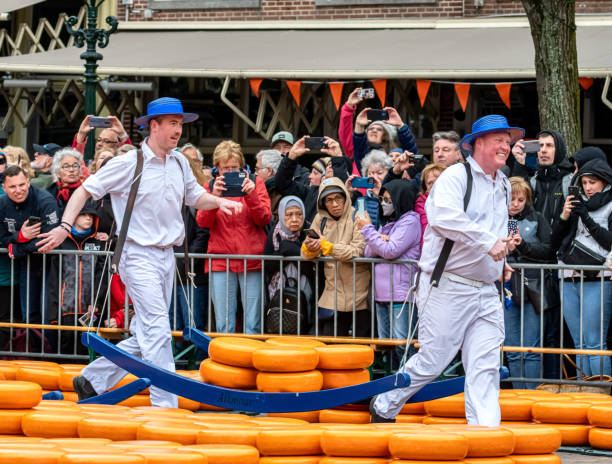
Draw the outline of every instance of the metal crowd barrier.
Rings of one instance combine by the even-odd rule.
[[[524,284],[527,272],[539,271],[541,281],[545,282],[545,274],[573,270],[580,272],[574,282],[579,288],[578,311],[580,323],[578,329],[579,339],[575,347],[564,331],[565,312],[572,311],[563,295],[567,280],[558,280],[560,295],[559,308],[542,311],[537,317],[539,324],[537,341],[527,340],[526,332],[536,320],[527,313],[531,310],[524,290],[520,303],[511,309],[519,312],[518,335],[515,329],[512,335],[519,341],[503,348],[506,359],[514,364],[508,381],[517,384],[521,383],[532,387],[540,383],[609,386],[603,376],[612,351],[606,349],[606,335],[612,309],[612,289],[607,300],[602,290],[611,285],[608,268],[596,266],[541,265],[521,263],[512,265]],[[296,298],[297,330],[288,332],[283,326],[283,319],[279,317],[277,334],[288,334],[356,338],[358,333],[373,340],[378,339],[375,292],[376,281],[374,266],[383,263],[392,264],[389,279],[390,293],[394,295],[393,272],[404,272],[404,264],[417,264],[411,260],[388,261],[374,258],[357,258],[344,263],[325,257],[309,262],[297,257],[250,255],[239,256],[231,255],[190,254],[191,268],[202,270],[206,261],[210,269],[213,260],[225,261],[225,289],[229,288],[229,261],[239,262],[244,270],[236,275],[244,287],[245,301],[253,290],[247,287],[246,261],[260,261],[265,269],[266,263],[277,262],[281,275],[289,264],[297,268],[297,282],[300,289],[305,266],[313,266],[314,278],[310,280],[312,296],[307,308],[303,307],[301,298]],[[46,291],[41,293],[41,319],[37,321],[30,318],[30,292],[25,292],[26,317],[22,322],[19,317],[20,308],[16,307],[17,287],[11,286],[7,296],[0,304],[9,305],[10,314],[0,322],[0,331],[7,332],[8,342],[0,348],[0,356],[50,357],[69,360],[83,360],[89,357],[80,344],[78,334],[83,330],[97,330],[110,315],[110,285],[108,285],[98,320],[89,329],[81,324],[78,313],[63,317],[59,301],[57,327],[49,325],[48,315],[50,311]],[[352,284],[348,291],[354,295],[358,291],[356,279],[357,265],[366,265],[371,273],[367,291],[367,319],[359,318],[354,297],[352,301],[350,332],[339,333],[339,311],[333,311],[333,333],[323,334],[318,316],[318,299],[325,281],[323,266],[327,263],[333,263],[334,307],[338,305],[338,276],[340,265],[352,268]],[[186,283],[176,267],[169,317],[172,330],[180,331],[186,325],[195,326],[195,321],[206,321],[197,328],[208,332],[215,332],[215,309],[210,287],[204,302],[196,299],[197,288],[190,279]],[[73,259],[77,267],[79,255],[86,259],[100,258],[106,260],[105,277],[110,280],[110,251],[75,251],[55,250],[46,254],[25,257],[26,287],[30,287],[34,260],[41,260],[41,287],[62,286],[61,274],[58,282],[50,282],[48,276],[49,260],[56,260],[61,269],[62,261]],[[592,301],[584,302],[583,291],[585,282],[599,282],[600,292],[598,315],[599,321],[599,335],[594,347],[586,350],[583,346],[585,331],[583,315],[593,312]],[[599,356],[599,378],[589,382],[582,379],[568,380],[559,366],[567,364],[569,355],[577,355],[578,376],[592,356]],[[267,276],[260,272],[255,290],[259,297],[259,336],[271,333],[266,331],[266,316],[269,301]],[[417,320],[409,311],[417,309],[407,301],[402,311],[409,313],[407,334],[412,334]],[[387,333],[392,334],[396,323],[392,307],[405,303],[390,301]],[[127,332],[130,320],[128,308],[129,295],[125,292],[123,329],[114,332]],[[528,375],[526,368],[527,361],[538,361],[538,375]],[[9,260],[11,282],[17,282],[18,272],[15,260]],[[602,275],[595,280],[584,278],[587,271],[606,271],[606,276]],[[546,331],[559,333],[558,343],[548,343]],[[279,285],[280,309],[284,309],[284,285]],[[181,313],[179,299],[183,299],[188,313],[185,321]],[[243,332],[247,310],[244,306],[242,325],[236,325],[236,332]],[[540,306],[545,306],[546,288],[541,285]],[[87,277],[95,290],[99,283],[93,275]],[[303,326],[301,315],[312,322],[307,328]],[[509,310],[500,291],[505,316]],[[225,292],[225,307],[229,302],[230,295]],[[90,299],[93,307],[96,292],[92,292]],[[27,327],[39,327],[38,332],[24,329]],[[411,268],[409,279],[413,283],[415,276]],[[229,313],[225,311],[225,324],[229,324]],[[0,249],[0,259],[8,251]],[[176,253],[176,258],[184,258],[183,253]],[[404,345],[405,339],[395,345]]]

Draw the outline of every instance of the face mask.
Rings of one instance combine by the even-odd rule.
[[[392,202],[388,202],[382,201],[381,203],[381,207],[383,212],[383,216],[391,216],[394,212],[394,207]]]

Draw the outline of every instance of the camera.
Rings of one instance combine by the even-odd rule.
[[[324,148],[328,148],[325,142],[324,137],[309,137],[305,139],[305,147],[312,150],[320,150]]]
[[[358,97],[362,99],[373,99],[375,96],[375,90],[372,88],[365,88],[367,89],[362,89],[358,91]]]
[[[359,188],[370,189],[374,187],[374,179],[371,177],[354,177],[351,182],[351,186],[354,188]]]
[[[247,195],[242,190],[242,185],[247,176],[247,173],[240,171],[233,171],[227,173],[223,175],[223,179],[225,183],[225,187],[226,189],[222,194],[223,197],[241,197]]]
[[[89,125],[92,127],[97,128],[110,128],[112,124],[112,122],[110,118],[104,117],[96,117],[92,116],[89,121]]]
[[[389,117],[388,112],[385,110],[373,109],[367,111],[366,115],[367,115],[368,120],[373,121],[383,121],[388,119]]]

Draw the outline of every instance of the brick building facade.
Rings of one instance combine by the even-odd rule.
[[[524,15],[524,10],[520,0],[382,0],[375,1],[353,0],[224,0],[220,1],[202,0],[133,0],[133,4],[130,8],[119,2],[117,13],[120,18],[125,18],[127,8],[129,20],[138,21],[149,19],[157,21],[223,21],[322,20],[405,19],[428,18],[467,18],[497,15]],[[599,14],[612,13],[612,2],[603,0],[579,0],[576,4],[576,14]],[[150,10],[152,16],[145,19],[145,10]],[[218,8],[223,3],[224,8]],[[479,2],[482,6],[476,7]]]

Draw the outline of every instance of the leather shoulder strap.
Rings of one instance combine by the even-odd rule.
[[[117,241],[111,263],[111,270],[114,274],[118,273],[118,268],[122,252],[124,246],[131,217],[142,174],[144,159],[143,153],[141,149],[137,149],[137,160],[132,183],[127,203],[122,222],[122,225],[119,237]]]
[[[444,243],[440,255],[432,273],[431,280],[431,284],[435,287],[437,287],[439,283],[450,254],[454,245],[454,241],[447,238]],[[468,211],[467,210],[471,196],[473,184],[473,175],[467,160],[464,164],[466,170],[467,178],[466,190],[464,194],[464,211]]]
[[[189,254],[188,239],[188,217],[189,213],[188,208],[186,204],[186,180],[184,171],[180,161],[176,157],[175,159],[183,176],[184,189],[183,198],[182,210],[181,211],[184,223],[185,233],[183,248],[184,248],[184,262],[185,280],[184,284],[187,285],[190,279],[195,276],[191,272],[191,266]],[[211,186],[211,192],[212,190],[212,184]]]

